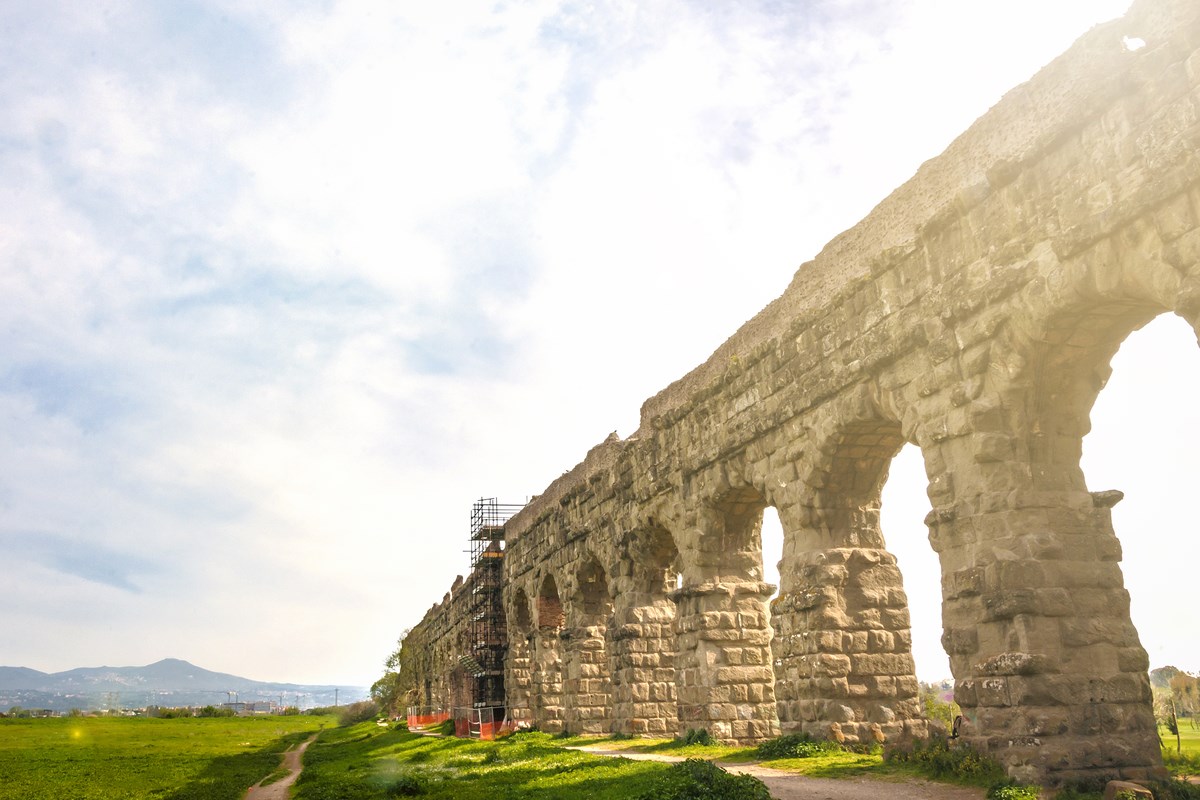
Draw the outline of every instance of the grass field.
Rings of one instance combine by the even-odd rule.
[[[634,753],[655,753],[686,758],[701,758],[722,763],[732,763],[754,761],[770,767],[815,777],[850,777],[866,774],[881,777],[896,775],[915,775],[914,769],[885,762],[880,753],[856,753],[845,751],[829,752],[806,758],[762,759],[756,753],[756,747],[739,747],[720,745],[687,745],[671,739],[602,739],[581,737],[561,738],[556,737],[552,743],[564,746],[598,746],[606,750]]]
[[[722,763],[758,761],[754,748],[692,745],[666,740],[561,737],[540,733],[524,733],[495,742],[426,737],[401,730],[389,730],[367,723],[350,728],[326,731],[307,752],[296,796],[300,800],[358,800],[415,795],[435,800],[507,800],[512,799],[551,800],[584,797],[600,800],[633,798],[650,788],[667,765],[657,763],[616,759],[562,748],[588,746],[626,753],[657,753],[686,758],[701,758]],[[884,761],[879,753],[862,754],[837,750],[808,757],[760,761],[765,766],[817,777],[847,778],[867,775],[883,780],[927,776],[914,765]],[[943,776],[944,781],[989,786],[996,776]]]
[[[21,720],[0,719],[0,800],[120,800],[140,798],[175,800],[238,800],[249,786],[278,768],[280,753],[321,729],[321,736],[306,753],[304,770],[294,796],[301,800],[368,800],[419,793],[430,800],[502,800],[520,798],[551,800],[582,797],[604,800],[635,797],[652,787],[666,768],[664,764],[616,759],[563,749],[567,746],[596,745],[604,749],[710,759],[718,762],[757,761],[753,748],[689,745],[667,740],[562,738],[540,733],[521,734],[496,742],[426,737],[368,722],[346,728],[335,727],[333,719],[306,716],[205,719],[75,718]],[[879,755],[835,751],[802,758],[763,761],[765,765],[818,777],[868,776],[885,779],[923,774],[911,764],[883,761]],[[1176,774],[1200,774],[1200,731],[1186,722],[1180,728],[1184,755],[1175,757],[1175,738],[1162,730],[1166,761]],[[985,785],[960,774],[940,778]]]
[[[640,796],[658,781],[667,765],[608,758],[562,748],[591,745],[612,751],[696,757],[727,763],[756,760],[753,748],[687,745],[667,740],[566,738],[539,733],[521,734],[496,742],[427,737],[365,723],[351,728],[327,730],[306,754],[306,766],[298,785],[297,800],[368,800],[417,795],[432,800],[562,800],[584,797],[594,800],[626,800]],[[928,759],[883,760],[878,753],[860,754],[834,750],[809,757],[761,761],[763,765],[816,777],[837,778],[869,777],[886,781],[919,778],[983,787],[994,786],[1001,777],[997,765],[963,753],[936,769]],[[1042,794],[1043,799],[1100,800],[1101,791],[1086,792],[1068,789]],[[1161,798],[1198,798],[1196,788],[1174,784]],[[1188,746],[1200,746],[1200,738],[1182,729],[1186,754]]]
[[[1180,734],[1180,743],[1182,747],[1182,753],[1200,756],[1200,727],[1193,727],[1191,718],[1179,719],[1178,727]],[[1176,750],[1176,737],[1160,725],[1159,734],[1165,748],[1173,751]]]
[[[1164,727],[1160,727],[1158,732],[1162,742],[1164,762],[1173,773],[1179,775],[1200,775],[1200,728],[1194,728],[1191,723],[1191,719],[1180,719],[1178,724],[1180,735],[1179,740]]]
[[[553,800],[584,797],[594,800],[625,800],[648,789],[665,764],[627,761],[565,750],[547,734],[533,733],[516,735],[493,743],[450,738],[433,738],[366,724],[326,731],[305,753],[305,767],[296,786],[298,800],[366,800],[420,793],[427,800]]]
[[[307,716],[273,716],[269,717],[156,719],[142,718],[96,718],[0,719],[0,800],[143,800],[150,797],[168,800],[238,800],[247,788],[279,767],[280,752],[304,740],[320,728],[334,725],[332,718]]]

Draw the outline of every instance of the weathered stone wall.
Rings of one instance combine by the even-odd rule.
[[[448,711],[458,707],[468,707],[472,705],[470,676],[459,661],[460,657],[471,652],[470,620],[471,598],[470,586],[461,576],[457,576],[450,591],[428,611],[420,623],[412,628],[403,641],[403,648],[406,654],[405,668],[413,670],[416,685],[415,696],[408,697],[408,703],[414,706],[439,708]]]
[[[1144,651],[1129,618],[1110,510],[1120,493],[1090,491],[1078,464],[1090,410],[1121,340],[1158,314],[1175,312],[1200,328],[1200,7],[1192,0],[1140,0],[1123,20],[1099,27],[999,104],[860,223],[799,269],[789,288],[695,370],[643,404],[640,430],[623,441],[613,435],[509,522],[505,604],[516,631],[509,661],[509,705],[545,729],[671,733],[702,726],[724,741],[751,742],[792,730],[856,740],[924,735],[911,656],[907,599],[878,521],[880,492],[891,459],[906,442],[921,448],[928,478],[930,541],[941,561],[944,634],[969,743],[1001,760],[1016,778],[1053,781],[1106,775],[1138,778],[1161,772]],[[785,534],[779,598],[763,583],[759,529],[766,506],[777,509]],[[1122,37],[1141,37],[1146,47],[1127,50]]]

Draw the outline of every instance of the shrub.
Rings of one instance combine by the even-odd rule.
[[[917,741],[911,749],[898,748],[887,753],[886,759],[895,763],[910,764],[923,774],[935,778],[946,778],[978,784],[1002,781],[1006,778],[1003,769],[995,760],[978,753],[961,742],[952,746],[946,738],[932,737],[924,742]]]
[[[701,728],[697,729],[688,729],[686,733],[678,740],[683,746],[692,745],[709,746],[717,744],[717,743],[706,729]]]
[[[757,747],[755,752],[757,757],[764,760],[788,758],[808,758],[822,753],[833,752],[840,749],[834,742],[820,742],[814,741],[806,734],[788,734],[764,742]]]
[[[941,698],[941,692],[937,687],[927,684],[920,684],[920,695],[926,716],[930,720],[938,723],[947,731],[951,730],[955,717],[961,714],[961,709],[954,700],[946,701]]]
[[[402,774],[388,787],[386,792],[388,797],[404,797],[417,796],[425,793],[427,789],[425,782],[415,775]]]
[[[339,713],[343,707],[337,706],[325,706],[321,707],[313,707],[308,709],[303,712],[306,715],[318,716],[335,715]]]
[[[233,710],[229,708],[219,708],[211,705],[207,705],[197,711],[197,716],[209,718],[224,717],[230,717],[234,716]]]
[[[1016,784],[1009,781],[993,784],[986,796],[987,800],[1038,800],[1040,793],[1040,788],[1036,786],[1025,786]]]
[[[649,790],[638,796],[635,800],[772,800],[766,785],[753,776],[731,774],[709,761],[698,759],[688,759],[664,770]]]
[[[1151,785],[1155,796],[1161,800],[1200,800],[1200,785],[1192,784],[1177,778]]]
[[[365,700],[338,708],[338,722],[339,726],[345,727],[372,719],[378,714],[378,707],[374,700]]]

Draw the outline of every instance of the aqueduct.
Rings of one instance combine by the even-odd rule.
[[[999,759],[1016,778],[1054,782],[1101,776],[1140,778],[1162,774],[1144,649],[1132,624],[1110,512],[1121,493],[1088,488],[1079,465],[1090,409],[1107,377],[1109,361],[1126,336],[1159,314],[1175,313],[1200,332],[1200,9],[1195,0],[1139,0],[1123,19],[1095,28],[1027,83],[1012,91],[936,159],[797,272],[789,287],[700,366],[645,403],[636,434],[603,442],[507,523],[502,596],[507,625],[504,696],[510,714],[551,731],[669,734],[702,727],[719,739],[747,743],[795,730],[852,740],[925,734],[910,648],[907,597],[879,526],[879,496],[891,459],[906,442],[920,447],[928,479],[929,539],[941,563],[944,636],[969,744]],[[434,697],[456,655],[466,606],[456,590],[410,634],[428,697]],[[763,580],[759,528],[767,506],[777,509],[785,537],[778,599]]]

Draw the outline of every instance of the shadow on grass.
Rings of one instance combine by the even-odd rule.
[[[238,800],[246,793],[247,789],[278,769],[282,755],[286,750],[296,746],[310,737],[312,732],[302,731],[281,737],[265,745],[239,753],[214,758],[198,776],[185,785],[169,793],[161,795],[166,800]]]
[[[743,762],[755,760],[755,747],[739,747],[717,744],[706,745],[700,744],[689,744],[681,740],[677,739],[622,748],[631,752],[670,755],[682,758],[702,758],[710,760]]]
[[[521,734],[496,742],[430,738],[401,731],[355,729],[348,735],[324,735],[308,749],[296,796],[301,800],[366,800],[396,796],[419,796],[435,800],[499,800],[525,798],[533,800],[554,800],[585,797],[603,800],[633,797],[648,789],[664,765],[593,755],[565,749],[544,734]]]
[[[767,760],[761,762],[762,766],[817,778],[845,779],[866,776],[882,780],[900,780],[910,777],[916,777],[916,773],[897,768],[883,761],[879,754],[863,754],[843,751],[824,753],[802,758],[790,758]]]

